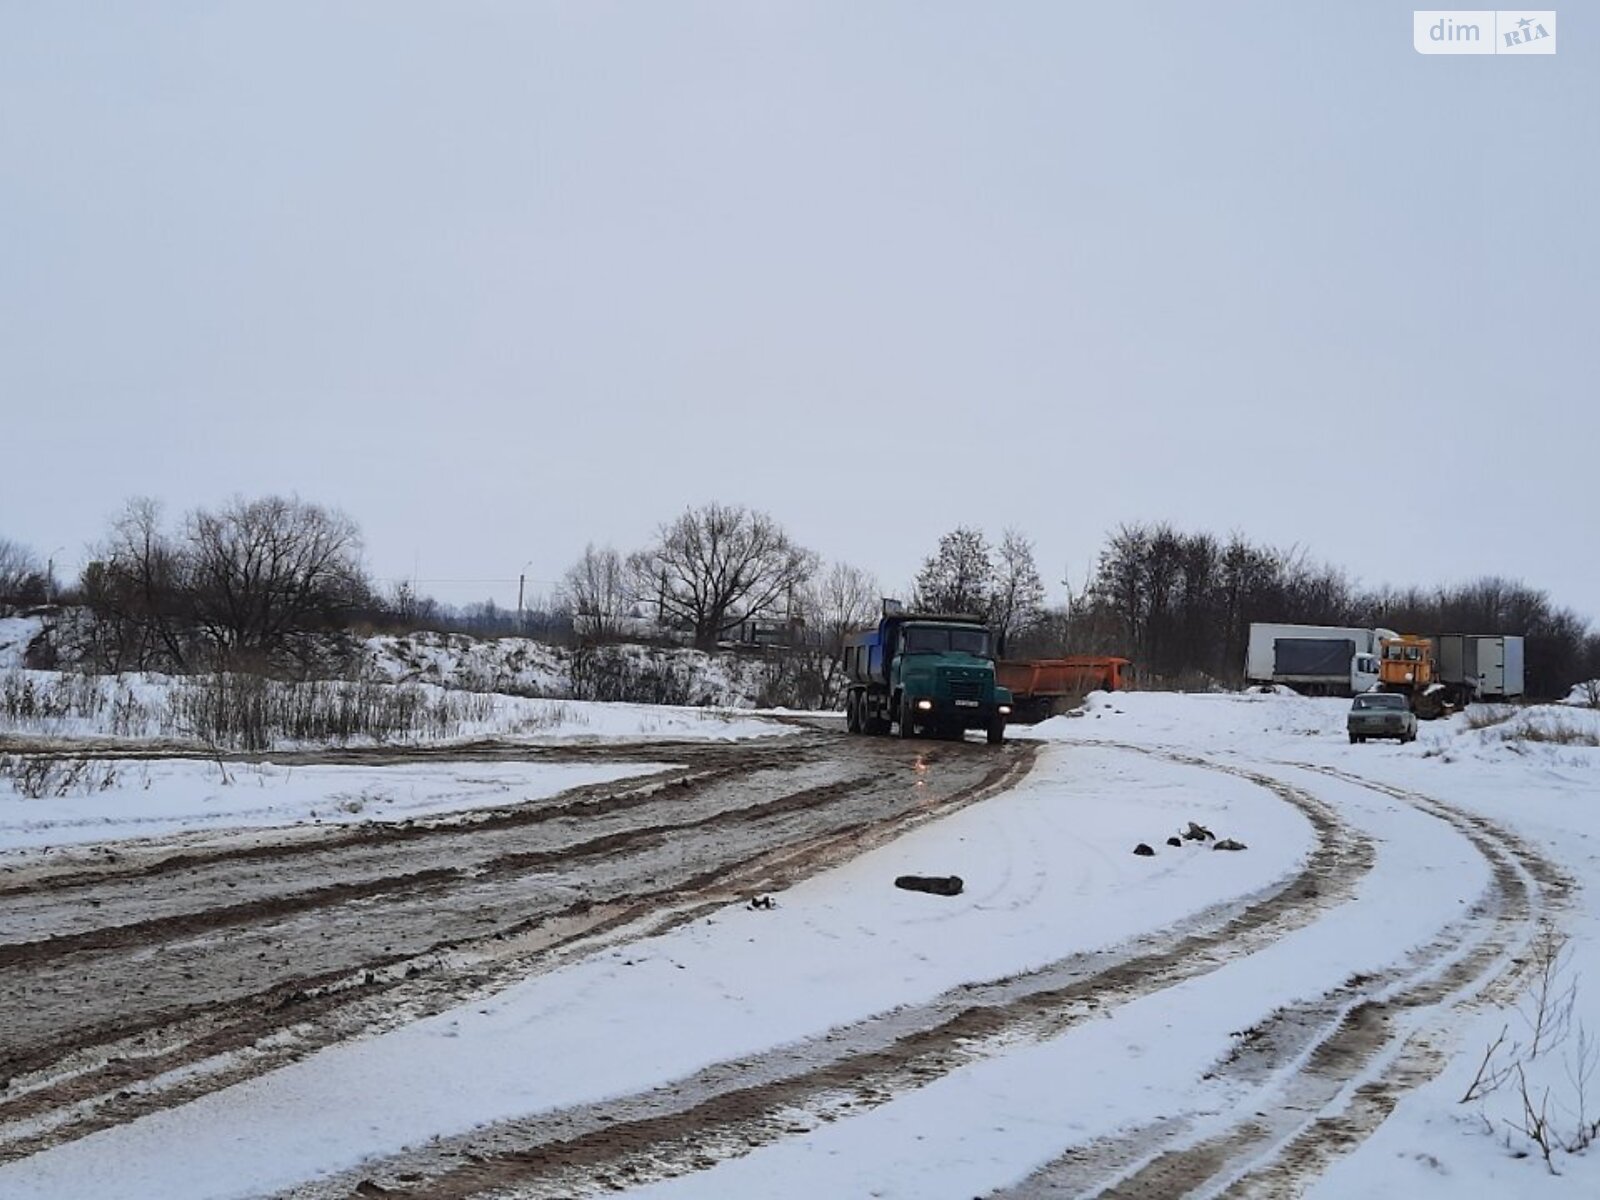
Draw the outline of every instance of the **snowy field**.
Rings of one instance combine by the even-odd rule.
[[[1257,1072],[1227,1068],[1255,1048],[1245,1033],[1363,986],[1378,999],[1447,979],[1483,944],[1483,978],[1559,945],[1552,964],[1571,1001],[1565,1031],[1532,1056],[1528,979],[1480,998],[1475,987],[1446,987],[1403,1019],[1401,1040],[1311,1107],[1329,1118],[1357,1117],[1363,1091],[1420,1055],[1433,1063],[1371,1135],[1283,1189],[1323,1196],[1592,1196],[1600,1193],[1600,1152],[1554,1152],[1548,1169],[1525,1132],[1515,1083],[1462,1105],[1486,1049],[1504,1027],[1528,1082],[1560,1132],[1575,1128],[1591,1037],[1600,1030],[1600,921],[1588,897],[1600,873],[1600,716],[1575,708],[1524,710],[1479,729],[1460,718],[1425,725],[1416,745],[1346,743],[1343,703],[1282,696],[1094,696],[1086,713],[1016,733],[1049,742],[1024,784],[781,893],[770,911],[736,907],[517,984],[483,1001],[350,1044],[166,1111],[0,1167],[0,1196],[21,1198],[258,1196],[344,1171],[485,1125],[677,1085],[705,1066],[773,1051],[819,1055],[841,1028],[916,1011],[967,983],[1021,979],[1090,953],[1116,954],[1248,904],[1314,861],[1333,837],[1312,818],[1327,812],[1361,871],[1319,882],[1327,902],[1267,937],[1224,945],[1153,990],[1095,999],[1050,1037],[1011,1036],[967,1048],[969,1060],[926,1083],[865,1101],[796,1107],[782,1136],[623,1190],[646,1197],[970,1197],[1020,1185],[1073,1149],[1119,1145],[1130,1174],[1152,1129],[1178,1154],[1227,1132],[1242,1112],[1271,1122],[1291,1110],[1316,1056],[1306,1047]],[[1557,896],[1549,879],[1517,878],[1560,941],[1541,933],[1532,910],[1498,917],[1507,945],[1484,943],[1477,927],[1501,861],[1482,852],[1480,816],[1513,834],[1577,885]],[[888,882],[905,872],[962,875],[967,890],[953,899],[896,890]],[[1167,840],[1193,820],[1249,847],[1234,854]],[[1235,1164],[1241,1174],[1278,1146],[1265,1144]],[[1590,1082],[1586,1118],[1600,1108],[1600,1086]],[[461,792],[497,786],[490,770]]]

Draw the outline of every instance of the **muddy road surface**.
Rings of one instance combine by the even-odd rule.
[[[490,745],[439,751],[441,761],[529,755],[627,759],[658,773],[471,812],[409,822],[137,843],[36,860],[0,875],[0,1161],[29,1155],[279,1067],[338,1041],[383,1030],[496,991],[506,984],[791,883],[1021,781],[1037,747],[863,738],[812,727],[782,739],[742,744],[662,744],[531,752]],[[1228,775],[1298,811],[1315,835],[1308,858],[1270,884],[1113,947],[1069,953],[1019,975],[972,981],[807,1038],[715,1063],[671,1083],[444,1135],[290,1187],[283,1200],[405,1195],[421,1200],[594,1196],[704,1171],[908,1096],[984,1059],[1063,1038],[1124,1008],[1229,971],[1287,938],[1309,939],[1350,906],[1362,911],[1362,890],[1404,843],[1385,841],[1394,809],[1418,815],[1407,837],[1466,845],[1489,881],[1471,906],[1378,967],[1255,1017],[1185,1099],[1168,1098],[1146,1124],[1086,1140],[1064,1133],[1059,1155],[989,1196],[1296,1196],[1447,1062],[1450,1026],[1479,1004],[1505,1004],[1524,986],[1531,944],[1571,900],[1571,882],[1555,864],[1500,825],[1433,797],[1324,765],[1104,741],[1079,743],[1104,755],[1165,763],[1202,788]]]
[[[340,752],[314,761],[593,761],[598,757],[672,766],[635,779],[571,789],[556,796],[404,823],[248,832],[236,838],[122,843],[27,861],[0,874],[0,1161],[14,1159],[272,1069],[338,1040],[418,1018],[619,939],[653,933],[720,905],[779,888],[1015,783],[1033,760],[1031,746],[860,738],[810,727],[785,737],[742,744],[670,743],[543,749],[488,744],[429,752]]]

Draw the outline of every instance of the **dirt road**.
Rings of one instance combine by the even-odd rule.
[[[681,922],[711,907],[774,889],[1005,786],[1027,769],[1030,747],[850,738],[814,729],[757,743],[674,743],[539,750],[489,744],[430,753],[344,752],[315,760],[348,762],[622,759],[680,764],[665,773],[437,819],[248,835],[230,844],[130,843],[0,875],[0,1030],[0,1160],[19,1157],[273,1068],[333,1041],[414,1018],[561,961],[606,936],[635,936]]]
[[[0,878],[0,1027],[8,1031],[0,1068],[0,1156],[17,1158],[269,1070],[339,1040],[413,1020],[579,956],[788,883],[1016,783],[1034,760],[1031,746],[862,739],[816,728],[763,744],[642,746],[546,752],[681,763],[664,774],[428,821],[253,837],[236,845],[133,845]],[[1379,1124],[1402,1095],[1441,1069],[1435,1035],[1460,1007],[1515,994],[1538,926],[1563,904],[1569,883],[1548,860],[1504,830],[1435,798],[1311,763],[1228,759],[1101,741],[1100,751],[1162,760],[1203,779],[1240,777],[1300,812],[1316,835],[1309,859],[1273,884],[1111,949],[1069,955],[1023,975],[976,981],[802,1041],[715,1065],[665,1087],[479,1128],[294,1188],[296,1200],[378,1195],[447,1198],[593,1195],[703,1170],[922,1088],[988,1056],[1066,1035],[1084,1022],[1236,963],[1350,904],[1385,849],[1350,813],[1375,802],[1409,807],[1469,842],[1492,880],[1474,907],[1424,945],[1242,1030],[1236,1050],[1205,1076],[1255,1098],[1223,1121],[1174,1106],[1143,1127],[1071,1147],[999,1195],[1293,1195]],[[484,745],[451,755],[494,758],[514,752]]]

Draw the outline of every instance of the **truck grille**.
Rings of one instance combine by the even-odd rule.
[[[958,678],[948,680],[948,688],[951,700],[982,700],[984,691],[983,680]]]

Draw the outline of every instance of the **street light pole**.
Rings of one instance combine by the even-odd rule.
[[[519,635],[526,635],[526,628],[524,605],[525,576],[526,568],[532,564],[534,560],[527,560],[519,570],[518,583],[517,627]]]
[[[47,560],[47,568],[44,581],[44,596],[46,604],[52,603],[54,598],[53,593],[54,576],[53,571],[54,557],[63,550],[65,546],[59,546],[52,551]]]

